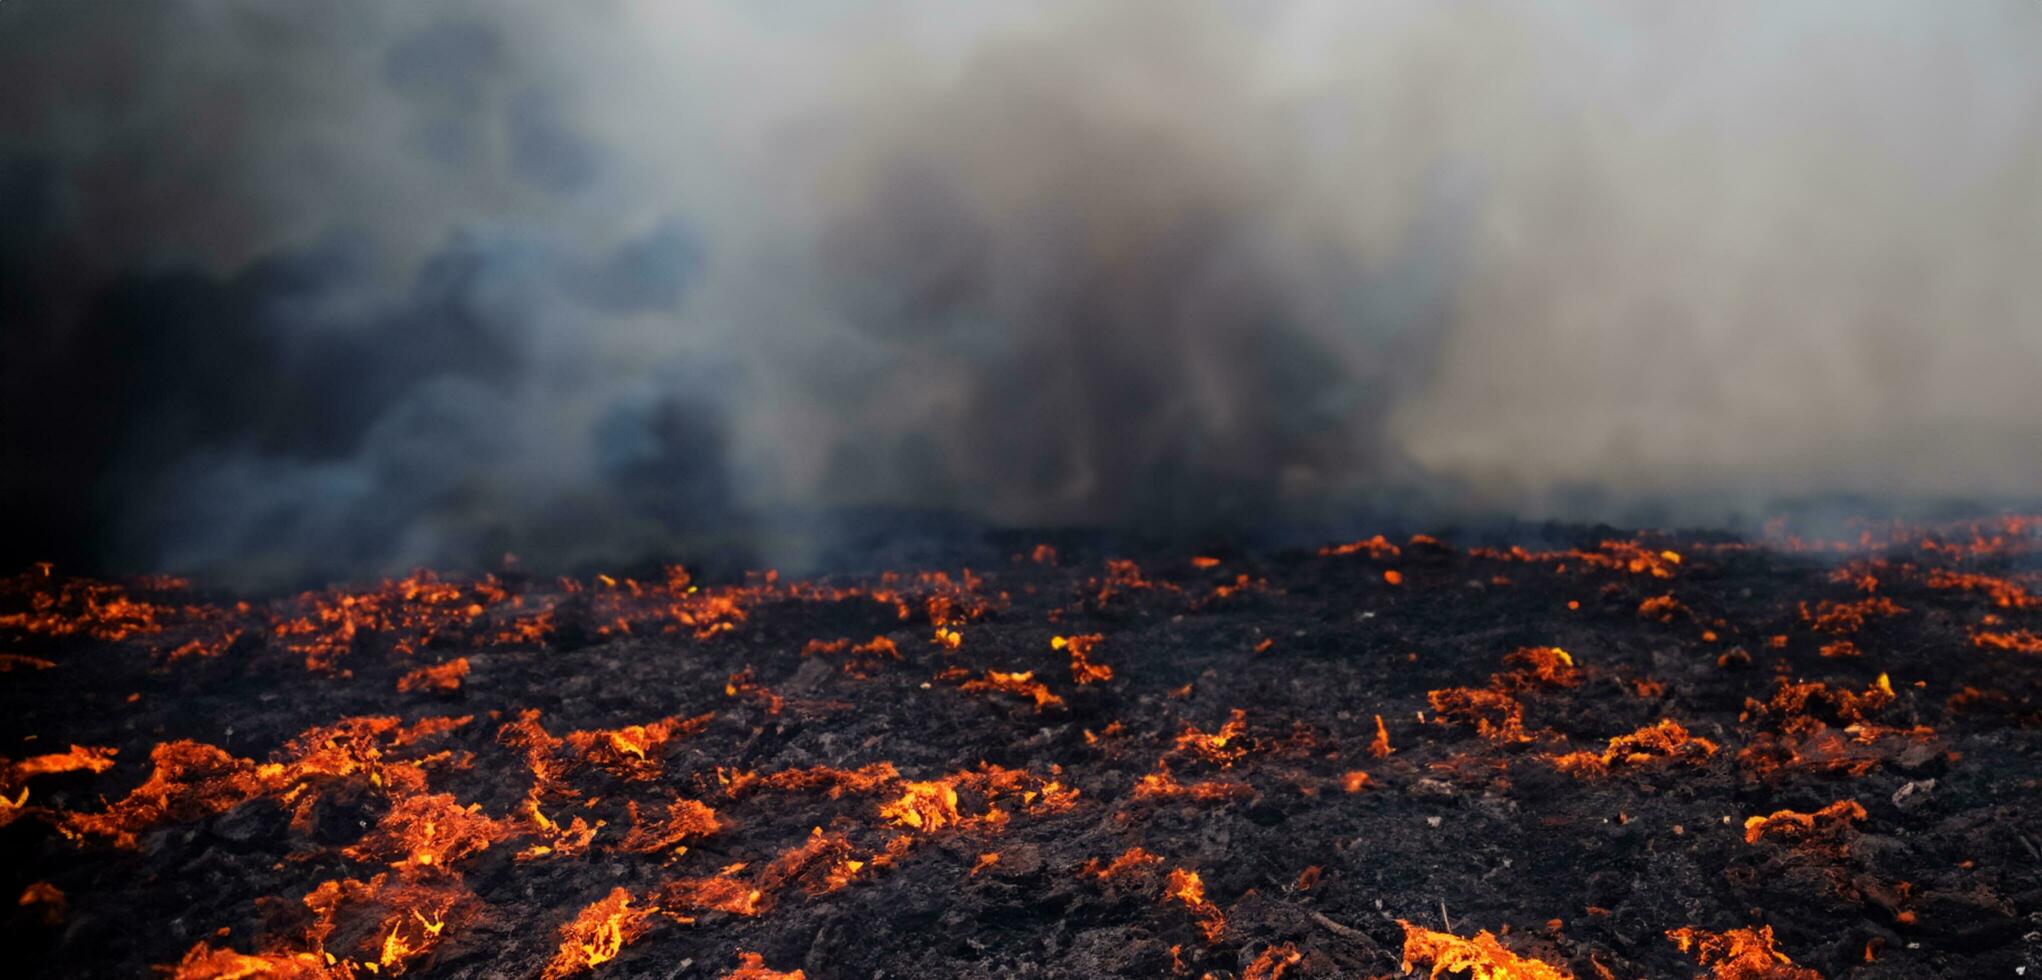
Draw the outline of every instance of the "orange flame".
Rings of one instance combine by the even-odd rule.
[[[463,679],[469,673],[470,665],[466,656],[439,665],[420,668],[409,672],[399,678],[396,689],[400,692],[425,691],[437,693],[451,693],[460,689]]]
[[[1709,969],[1714,980],[1822,980],[1820,972],[1795,965],[1791,959],[1776,947],[1770,925],[1761,925],[1757,929],[1743,928],[1717,933],[1692,927],[1684,927],[1666,932],[1683,953],[1692,953],[1698,964]]]
[[[1097,858],[1089,859],[1080,870],[1081,875],[1107,880],[1126,878],[1142,875],[1161,863],[1162,858],[1138,846],[1130,848],[1102,867]]]
[[[615,958],[625,945],[641,937],[650,927],[649,919],[659,909],[649,906],[633,908],[633,897],[623,887],[616,887],[605,897],[587,906],[560,929],[561,943],[557,953],[542,973],[542,980],[556,980],[581,973]]]
[[[1174,747],[1222,768],[1229,768],[1247,753],[1247,747],[1242,743],[1247,729],[1244,710],[1235,709],[1230,712],[1229,719],[1213,732],[1206,733],[1189,726],[1176,739]]]
[[[1293,944],[1285,943],[1280,945],[1268,947],[1253,960],[1242,974],[1242,980],[1279,980],[1288,969],[1303,959],[1303,955]]]
[[[1652,725],[1611,739],[1602,753],[1579,751],[1552,757],[1550,761],[1561,771],[1577,776],[1605,775],[1618,768],[1636,768],[1660,762],[1680,761],[1695,765],[1714,755],[1719,748],[1714,742],[1689,734],[1683,726],[1671,719],[1664,719]]]
[[[343,852],[356,860],[382,860],[407,870],[446,866],[482,851],[511,835],[511,827],[480,812],[480,804],[460,805],[451,794],[413,795],[397,801],[372,831]]]
[[[778,971],[766,967],[762,955],[756,952],[742,951],[738,954],[739,964],[735,969],[724,975],[723,980],[807,980],[804,970],[798,969],[789,972]]]
[[[1073,681],[1081,685],[1112,680],[1114,675],[1111,667],[1091,662],[1090,657],[1092,652],[1104,638],[1100,633],[1068,636],[1054,636],[1051,641],[1052,649],[1069,651]]]
[[[958,795],[955,788],[948,782],[935,781],[907,782],[904,794],[898,799],[881,807],[880,815],[903,825],[926,832],[933,832],[959,820],[960,815],[957,809]]]
[[[1777,834],[1793,838],[1801,838],[1821,830],[1844,826],[1866,819],[1867,811],[1854,800],[1840,800],[1811,813],[1804,813],[1785,808],[1764,816],[1753,816],[1746,819],[1744,825],[1746,843],[1754,844],[1767,835]]]
[[[1049,690],[1045,684],[1035,680],[1033,671],[1009,672],[988,669],[984,678],[968,680],[959,686],[962,691],[989,691],[1013,694],[1031,699],[1038,713],[1047,708],[1063,706],[1063,699]]]
[[[668,805],[663,819],[655,824],[641,823],[637,801],[628,801],[626,806],[632,821],[631,829],[619,846],[624,850],[639,853],[668,852],[680,847],[685,840],[709,836],[722,830],[724,826],[713,809],[697,801],[678,797]]]
[[[1166,897],[1182,903],[1190,910],[1208,944],[1217,944],[1224,935],[1226,924],[1225,916],[1217,907],[1206,900],[1204,884],[1198,872],[1180,868],[1171,870],[1166,889]]]
[[[65,894],[53,884],[45,881],[36,881],[27,886],[17,900],[17,906],[26,909],[40,908],[38,917],[45,925],[56,925],[62,922],[67,912],[67,900]]]
[[[1402,954],[1403,966],[1406,973],[1418,966],[1430,967],[1429,976],[1466,972],[1472,980],[1572,980],[1572,974],[1563,969],[1534,958],[1521,956],[1504,947],[1498,939],[1486,930],[1480,931],[1472,938],[1465,938],[1449,933],[1432,931],[1400,919],[1398,923],[1406,933]]]
[[[1377,713],[1374,717],[1376,733],[1368,748],[1369,754],[1376,758],[1385,758],[1397,751],[1391,745],[1387,730],[1381,715]]]

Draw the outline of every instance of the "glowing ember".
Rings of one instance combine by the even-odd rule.
[[[436,666],[420,668],[399,677],[397,688],[400,692],[427,691],[438,693],[451,693],[459,689],[470,668],[469,659],[462,657]]]
[[[44,925],[59,925],[66,916],[68,905],[66,897],[60,889],[47,881],[36,881],[27,886],[19,896],[16,904],[21,908],[38,910],[37,917]]]
[[[1610,739],[1605,750],[1599,753],[1575,752],[1553,757],[1551,761],[1558,769],[1578,776],[1601,775],[1622,769],[1633,769],[1672,762],[1698,764],[1716,753],[1718,746],[1709,740],[1690,735],[1684,726],[1671,719],[1664,719],[1653,725]]]
[[[1854,800],[1840,800],[1812,813],[1803,813],[1790,810],[1780,810],[1764,816],[1751,816],[1744,821],[1745,841],[1755,845],[1763,836],[1776,835],[1798,838],[1826,829],[1845,826],[1866,819],[1867,814],[1863,807]]]
[[[1050,691],[1046,685],[1035,680],[1033,671],[1009,672],[988,669],[982,679],[966,680],[959,688],[968,691],[989,691],[1016,695],[1031,700],[1038,712],[1063,705],[1063,699]]]

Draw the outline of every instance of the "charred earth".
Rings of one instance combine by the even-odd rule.
[[[2013,517],[1929,526],[1867,525],[1848,541],[1546,528],[1516,538],[1382,537],[1285,552],[1119,552],[1086,538],[1000,539],[991,565],[824,578],[697,582],[677,566],[656,579],[429,576],[272,598],[220,596],[170,578],[95,582],[36,567],[3,583],[0,868],[14,975],[233,977],[1367,977],[1979,977],[2042,970],[2042,522]]]

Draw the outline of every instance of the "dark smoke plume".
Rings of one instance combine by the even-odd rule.
[[[1478,3],[1149,3],[968,10],[953,4],[70,3],[0,4],[0,485],[9,560],[123,571],[158,568],[270,583],[521,557],[538,568],[744,547],[771,561],[802,558],[774,528],[879,506],[1011,524],[1096,524],[1199,535],[1392,501],[1412,511],[1727,521],[1805,497],[2032,499],[2042,481],[2042,72],[2030,51],[2042,14],[2016,0],[1941,8],[1874,2],[1559,9]]]

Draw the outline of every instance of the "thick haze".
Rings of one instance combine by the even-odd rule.
[[[731,546],[788,517],[872,506],[957,512],[1005,524],[1105,524],[1200,533],[1375,502],[1426,511],[1727,521],[1800,497],[2035,499],[2042,478],[2042,8],[2029,1],[1663,5],[1412,3],[895,4],[71,2],[0,3],[0,489],[7,558],[272,581],[490,561],[507,550],[548,566]]]

